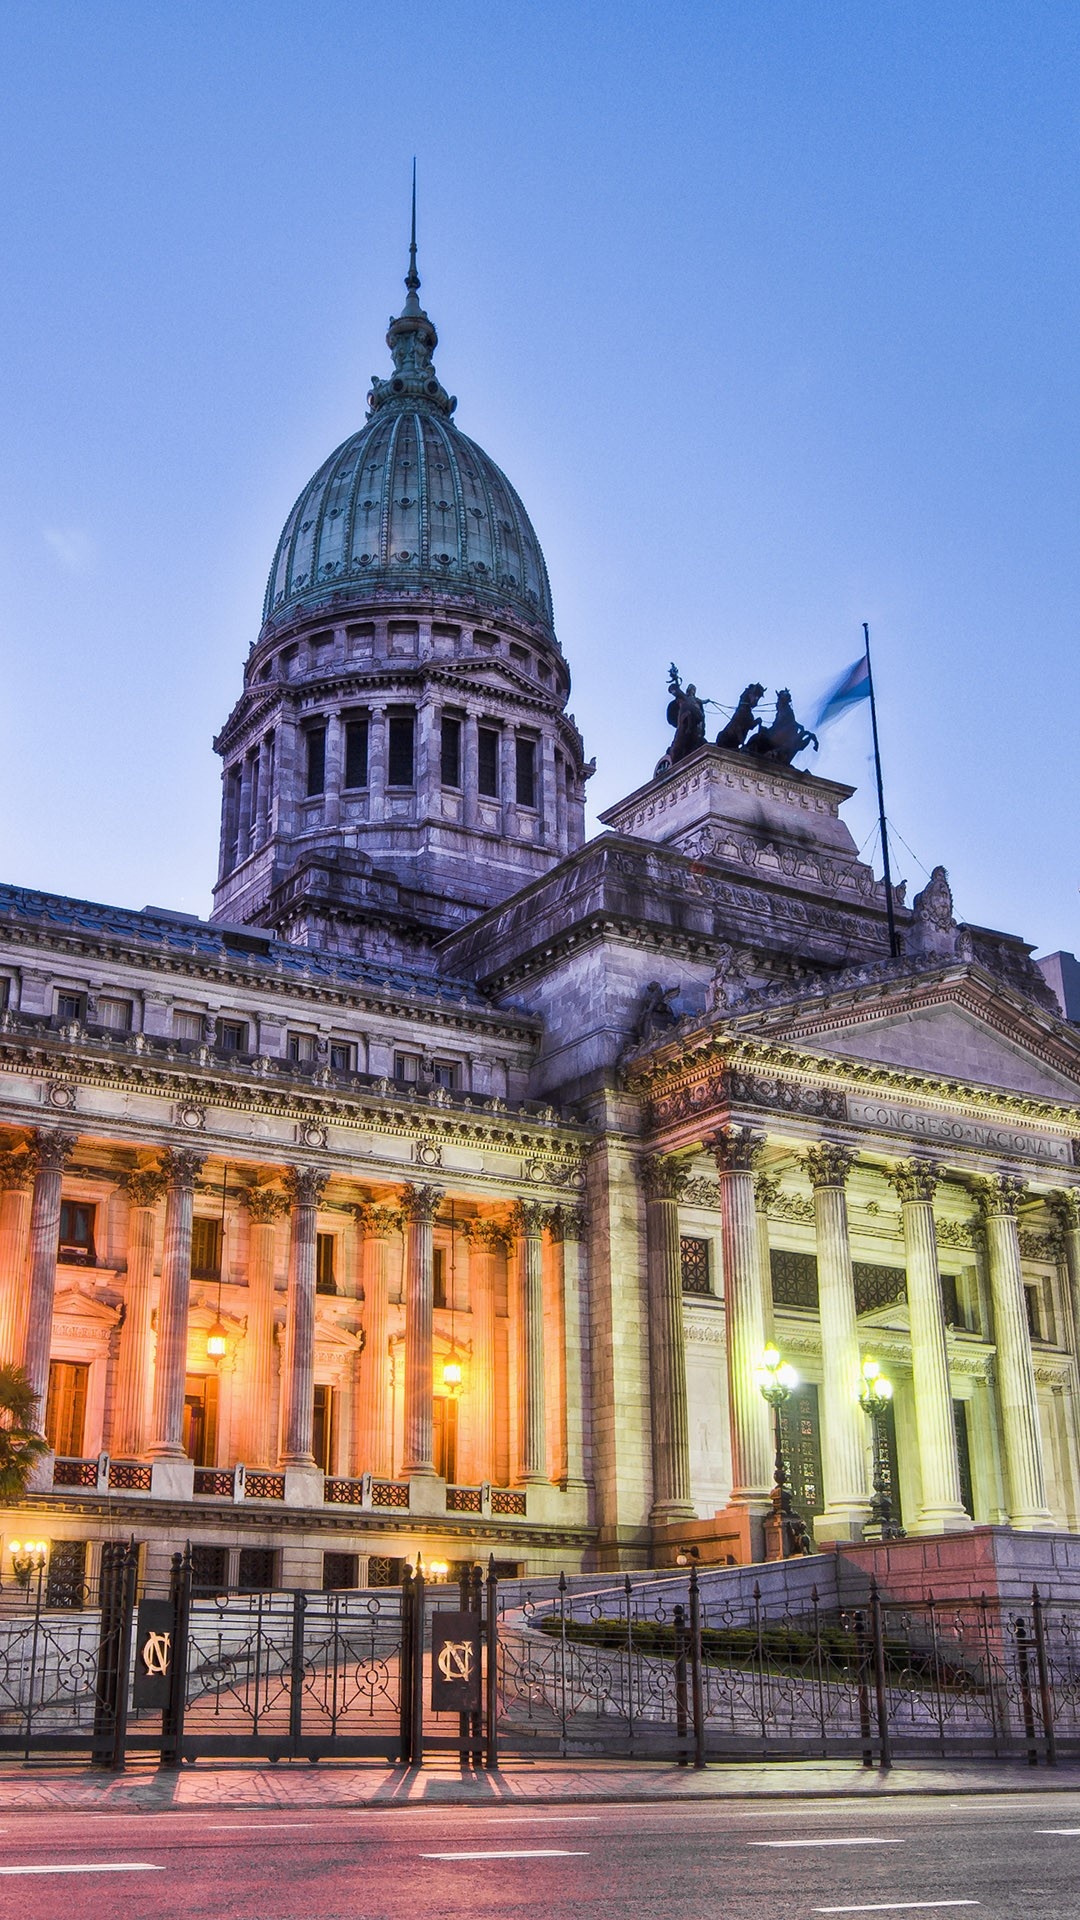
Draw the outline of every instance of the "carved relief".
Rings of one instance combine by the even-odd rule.
[[[168,1187],[168,1174],[163,1168],[139,1169],[128,1174],[125,1183],[131,1209],[152,1209],[157,1205]]]
[[[780,1196],[781,1188],[780,1180],[776,1177],[760,1171],[755,1176],[754,1184],[755,1204],[757,1211],[767,1214],[774,1209]]]
[[[174,1124],[189,1131],[199,1131],[205,1129],[206,1119],[206,1107],[187,1101],[177,1103],[174,1109]]]
[[[566,1241],[584,1241],[587,1233],[587,1219],[583,1209],[559,1205],[552,1209],[548,1218],[548,1229],[553,1241],[560,1243]]]
[[[524,1236],[539,1235],[547,1222],[549,1210],[537,1202],[520,1200],[513,1207],[511,1213],[511,1222],[515,1232]]]
[[[0,1153],[0,1190],[24,1189],[32,1185],[37,1165],[37,1155],[34,1147],[25,1147]]]
[[[284,1178],[289,1201],[294,1209],[318,1207],[329,1177],[318,1169],[307,1167],[291,1167],[286,1170]]]
[[[429,1140],[415,1140],[412,1145],[412,1158],[415,1164],[425,1167],[436,1168],[442,1168],[442,1143]]]
[[[677,1201],[684,1195],[688,1178],[686,1171],[673,1156],[653,1155],[644,1159],[639,1165],[639,1177],[647,1202],[664,1200]]]
[[[245,1187],[241,1192],[241,1198],[254,1224],[264,1225],[273,1224],[289,1210],[289,1197],[273,1185]]]
[[[66,1164],[78,1138],[76,1134],[63,1131],[35,1130],[34,1149],[38,1171],[61,1171]]]
[[[162,1155],[162,1169],[166,1176],[169,1188],[193,1190],[199,1175],[205,1163],[205,1155],[193,1151],[169,1149]]]
[[[401,1208],[391,1205],[377,1205],[364,1202],[354,1206],[354,1214],[358,1225],[364,1233],[373,1237],[386,1237],[401,1231],[404,1216]]]
[[[807,1150],[803,1160],[813,1187],[844,1187],[858,1155],[838,1143],[824,1142],[818,1146]]]
[[[941,1178],[941,1170],[934,1161],[910,1159],[885,1169],[885,1176],[903,1202],[932,1202]]]
[[[438,1212],[444,1197],[444,1190],[435,1186],[423,1185],[417,1186],[407,1183],[402,1190],[402,1210],[405,1217],[412,1222],[433,1222]]]
[[[1062,1232],[1080,1228],[1080,1189],[1068,1188],[1048,1196],[1047,1203],[1055,1218]]]
[[[1025,1182],[1018,1176],[1003,1174],[977,1180],[973,1187],[974,1195],[983,1217],[1015,1217],[1027,1192]]]
[[[509,1251],[513,1238],[513,1231],[510,1224],[486,1218],[480,1218],[465,1222],[462,1232],[471,1245],[489,1252]]]
[[[764,1136],[745,1126],[737,1128],[722,1128],[708,1143],[720,1174],[734,1171],[753,1171],[764,1146]]]
[[[73,1111],[77,1103],[76,1087],[72,1083],[53,1081],[48,1081],[43,1088],[43,1101],[46,1106],[61,1111]]]
[[[296,1139],[298,1144],[313,1150],[325,1150],[328,1143],[328,1128],[324,1125],[304,1119],[296,1125]]]

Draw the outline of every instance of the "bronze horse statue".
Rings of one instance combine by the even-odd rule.
[[[758,683],[754,683],[744,688],[734,713],[717,736],[715,744],[719,747],[734,750],[741,749],[757,723],[754,708],[764,695],[765,687]]]
[[[746,742],[745,750],[752,755],[779,764],[790,765],[796,754],[812,743],[816,752],[819,747],[817,736],[800,724],[794,716],[790,690],[778,690],[776,711],[773,721],[769,726],[759,723],[758,730]]]

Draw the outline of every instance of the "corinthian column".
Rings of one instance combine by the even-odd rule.
[[[138,1457],[145,1448],[150,1369],[151,1309],[157,1208],[168,1184],[165,1170],[150,1168],[128,1174],[126,1184],[129,1205],[127,1243],[127,1273],[123,1324],[120,1335],[116,1406],[113,1419],[112,1452],[122,1458]]]
[[[766,1335],[772,1341],[774,1329],[774,1306],[772,1288],[771,1249],[769,1215],[781,1191],[780,1179],[765,1172],[757,1172],[754,1181],[754,1191],[757,1216],[759,1254]]]
[[[647,1258],[653,1496],[650,1519],[654,1525],[694,1517],[695,1511],[690,1495],[689,1432],[678,1202],[688,1176],[673,1160],[657,1155],[643,1161],[640,1176],[646,1202]]]
[[[814,1192],[819,1294],[819,1313],[824,1375],[824,1430],[823,1469],[825,1513],[813,1529],[819,1540],[859,1538],[870,1513],[866,1452],[865,1417],[860,1401],[861,1369],[845,1192],[846,1182],[855,1156],[841,1146],[827,1142],[807,1152],[805,1161]]]
[[[285,1391],[281,1460],[283,1466],[315,1468],[313,1449],[314,1357],[317,1234],[317,1211],[327,1177],[313,1167],[287,1169],[285,1180],[291,1211],[290,1257]]]
[[[246,1188],[242,1198],[249,1216],[248,1237],[248,1326],[244,1345],[247,1376],[243,1458],[246,1464],[263,1469],[273,1466],[276,1454],[275,1395],[276,1391],[275,1302],[275,1283],[277,1223],[290,1207],[287,1195],[271,1185]]]
[[[22,1361],[37,1402],[32,1418],[36,1431],[44,1432],[59,1236],[60,1212],[63,1169],[78,1137],[73,1133],[36,1130],[34,1140],[36,1167],[29,1232],[28,1291]]]
[[[547,1480],[546,1453],[544,1321],[542,1237],[547,1211],[535,1202],[519,1202],[514,1210],[513,1223],[521,1238],[521,1307],[519,1366],[521,1385],[521,1480],[525,1483],[541,1483]]]
[[[155,1459],[183,1459],[183,1410],[187,1355],[194,1183],[204,1163],[203,1155],[187,1150],[169,1151],[163,1156],[163,1170],[167,1178],[164,1249],[158,1311],[157,1344],[153,1400],[151,1456]]]
[[[754,1185],[754,1170],[764,1143],[762,1137],[747,1128],[722,1130],[710,1143],[718,1171],[721,1194],[723,1273],[725,1308],[730,1436],[732,1463],[731,1507],[745,1512],[748,1544],[755,1560],[764,1554],[763,1518],[772,1505],[773,1453],[769,1409],[754,1378],[766,1343],[767,1322]]]
[[[1017,1214],[1026,1188],[1016,1176],[1003,1175],[978,1182],[976,1193],[985,1232],[997,1354],[996,1369],[1003,1431],[1010,1525],[1019,1529],[1036,1530],[1052,1527],[1052,1519],[1046,1500],[1044,1465],[1033,1362],[1022,1273]]]
[[[406,1268],[405,1411],[405,1472],[413,1479],[433,1478],[433,1223],[443,1197],[443,1190],[434,1186],[404,1186],[402,1204],[407,1224]]]
[[[1080,1189],[1070,1188],[1048,1196],[1048,1204],[1052,1211],[1063,1239],[1076,1354],[1080,1359]]]
[[[359,1402],[353,1471],[385,1477],[392,1469],[392,1426],[388,1348],[389,1314],[389,1267],[390,1239],[401,1231],[402,1215],[396,1207],[363,1205],[356,1208],[357,1220],[362,1232],[362,1282],[364,1297],[364,1346],[360,1361]]]
[[[0,1364],[19,1364],[23,1350],[26,1301],[26,1269],[33,1187],[37,1163],[36,1153],[32,1147],[0,1154]]]
[[[887,1177],[901,1200],[911,1337],[913,1383],[922,1493],[918,1518],[912,1531],[927,1534],[969,1530],[973,1522],[963,1509],[950,1381],[933,1203],[940,1173],[933,1162],[911,1160],[887,1169]]]

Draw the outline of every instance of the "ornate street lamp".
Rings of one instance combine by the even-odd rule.
[[[48,1544],[43,1541],[32,1541],[22,1542],[13,1539],[9,1545],[13,1573],[17,1584],[28,1592],[33,1574],[37,1571],[39,1588],[48,1555]]]
[[[885,1541],[906,1538],[906,1530],[893,1519],[891,1494],[892,1480],[886,1421],[887,1411],[893,1396],[893,1385],[874,1358],[864,1361],[860,1400],[871,1422],[873,1441],[873,1493],[870,1524],[863,1530],[865,1538]]]
[[[806,1524],[794,1510],[784,1454],[781,1410],[798,1384],[798,1375],[788,1363],[784,1362],[778,1349],[771,1342],[765,1349],[755,1375],[760,1392],[773,1411],[775,1457],[774,1462],[773,1511],[771,1524],[779,1550],[779,1557],[786,1558],[812,1552],[812,1545]]]

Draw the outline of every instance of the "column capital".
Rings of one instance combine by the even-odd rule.
[[[414,1185],[407,1182],[402,1189],[401,1206],[404,1217],[411,1222],[433,1222],[444,1197],[444,1189],[431,1185]]]
[[[159,1203],[169,1184],[167,1173],[162,1167],[138,1169],[126,1175],[124,1182],[131,1209],[152,1209]]]
[[[508,1251],[513,1239],[513,1229],[510,1223],[484,1218],[466,1220],[461,1230],[468,1243],[489,1252]]]
[[[67,1131],[35,1129],[32,1150],[36,1160],[35,1171],[61,1171],[70,1157],[78,1137],[76,1133]]]
[[[401,1230],[404,1216],[400,1206],[361,1202],[354,1206],[354,1216],[358,1225],[364,1233],[373,1237],[387,1237]]]
[[[558,1243],[569,1241],[584,1241],[588,1227],[584,1208],[576,1208],[559,1205],[552,1209],[548,1221],[548,1227],[552,1240]]]
[[[764,1135],[744,1125],[738,1128],[722,1128],[708,1141],[708,1147],[713,1155],[718,1171],[722,1174],[735,1171],[752,1171],[755,1167],[765,1144]]]
[[[511,1222],[514,1232],[527,1236],[531,1234],[539,1235],[548,1223],[550,1209],[541,1203],[531,1200],[518,1200],[511,1211]]]
[[[245,1186],[241,1191],[241,1199],[254,1224],[264,1225],[272,1224],[287,1212],[290,1204],[288,1195],[278,1187],[271,1185]]]
[[[285,1172],[284,1181],[288,1202],[293,1209],[304,1208],[314,1208],[318,1206],[327,1183],[328,1176],[318,1169],[311,1167],[288,1167]]]
[[[822,1142],[816,1147],[808,1149],[803,1158],[813,1188],[844,1188],[851,1170],[857,1158],[855,1153],[838,1143]]]
[[[32,1186],[38,1163],[35,1147],[31,1146],[0,1153],[0,1190],[28,1189]]]
[[[976,1180],[973,1186],[974,1196],[983,1218],[998,1217],[1015,1217],[1027,1190],[1022,1178],[1008,1173]]]
[[[205,1162],[207,1155],[195,1151],[184,1149],[166,1149],[162,1157],[162,1168],[169,1188],[192,1191]]]
[[[639,1167],[639,1176],[647,1201],[667,1200],[678,1201],[685,1189],[688,1177],[684,1166],[674,1156],[655,1154],[643,1159]]]
[[[1054,1216],[1061,1231],[1067,1231],[1080,1228],[1080,1188],[1067,1188],[1047,1196],[1047,1204]],[[0,1184],[4,1183],[0,1176]]]
[[[757,1212],[767,1214],[778,1198],[781,1191],[781,1182],[779,1178],[764,1172],[755,1173],[754,1185],[755,1205]]]
[[[885,1169],[885,1176],[902,1202],[932,1202],[942,1176],[940,1167],[932,1159],[913,1159],[901,1161]]]

